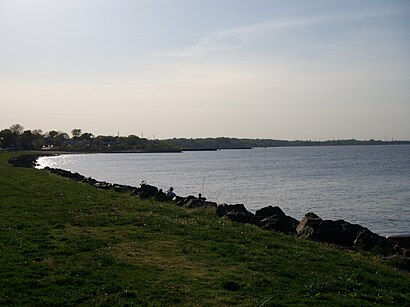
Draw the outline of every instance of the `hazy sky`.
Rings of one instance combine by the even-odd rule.
[[[374,0],[331,1],[195,0],[0,0],[0,130],[18,122],[27,129],[59,130],[70,132],[74,127],[97,135],[134,134],[160,138],[179,137],[210,137],[221,136],[290,139],[392,139],[410,139],[410,1]]]

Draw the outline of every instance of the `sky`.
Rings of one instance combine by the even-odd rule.
[[[193,138],[226,136],[230,137],[286,139],[290,140],[365,139],[410,140],[410,1],[346,0],[276,1],[252,0],[7,0],[0,0],[0,130],[19,122],[25,129],[60,130],[68,133],[75,128],[98,135],[134,135],[160,139],[179,137]]]

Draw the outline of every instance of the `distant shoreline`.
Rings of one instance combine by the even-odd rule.
[[[318,143],[318,142],[310,144],[296,144],[269,146],[248,146],[238,147],[234,146],[230,147],[218,147],[184,148],[174,149],[142,150],[120,150],[116,151],[98,150],[80,150],[82,149],[72,151],[68,150],[49,149],[39,150],[14,150],[17,152],[25,152],[38,153],[47,155],[48,153],[53,155],[66,154],[96,154],[100,153],[105,154],[113,154],[136,153],[175,153],[192,152],[207,151],[230,150],[249,150],[257,148],[279,148],[312,147],[336,147],[359,146],[385,146],[406,145],[410,145],[410,141],[393,141],[395,142],[372,143],[339,144],[331,144],[322,142]]]

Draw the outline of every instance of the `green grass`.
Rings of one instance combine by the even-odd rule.
[[[207,210],[189,210],[167,203],[140,200],[125,194],[101,190],[38,170],[11,167],[6,163],[12,153],[0,153],[0,305],[143,305],[166,306],[177,305],[226,306],[329,305],[364,306],[387,305],[403,306],[410,305],[410,274],[397,269],[388,261],[378,256],[354,252],[327,245],[263,230],[254,226],[233,223]]]

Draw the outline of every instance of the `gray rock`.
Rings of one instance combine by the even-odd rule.
[[[318,228],[320,224],[323,220],[318,216],[314,213],[307,213],[302,219],[296,229],[296,232],[298,237],[307,237],[309,238],[313,236]]]
[[[280,207],[276,206],[269,206],[258,210],[255,212],[255,216],[261,217],[261,219],[267,218],[267,217],[279,215],[280,216],[286,216],[285,214]]]

